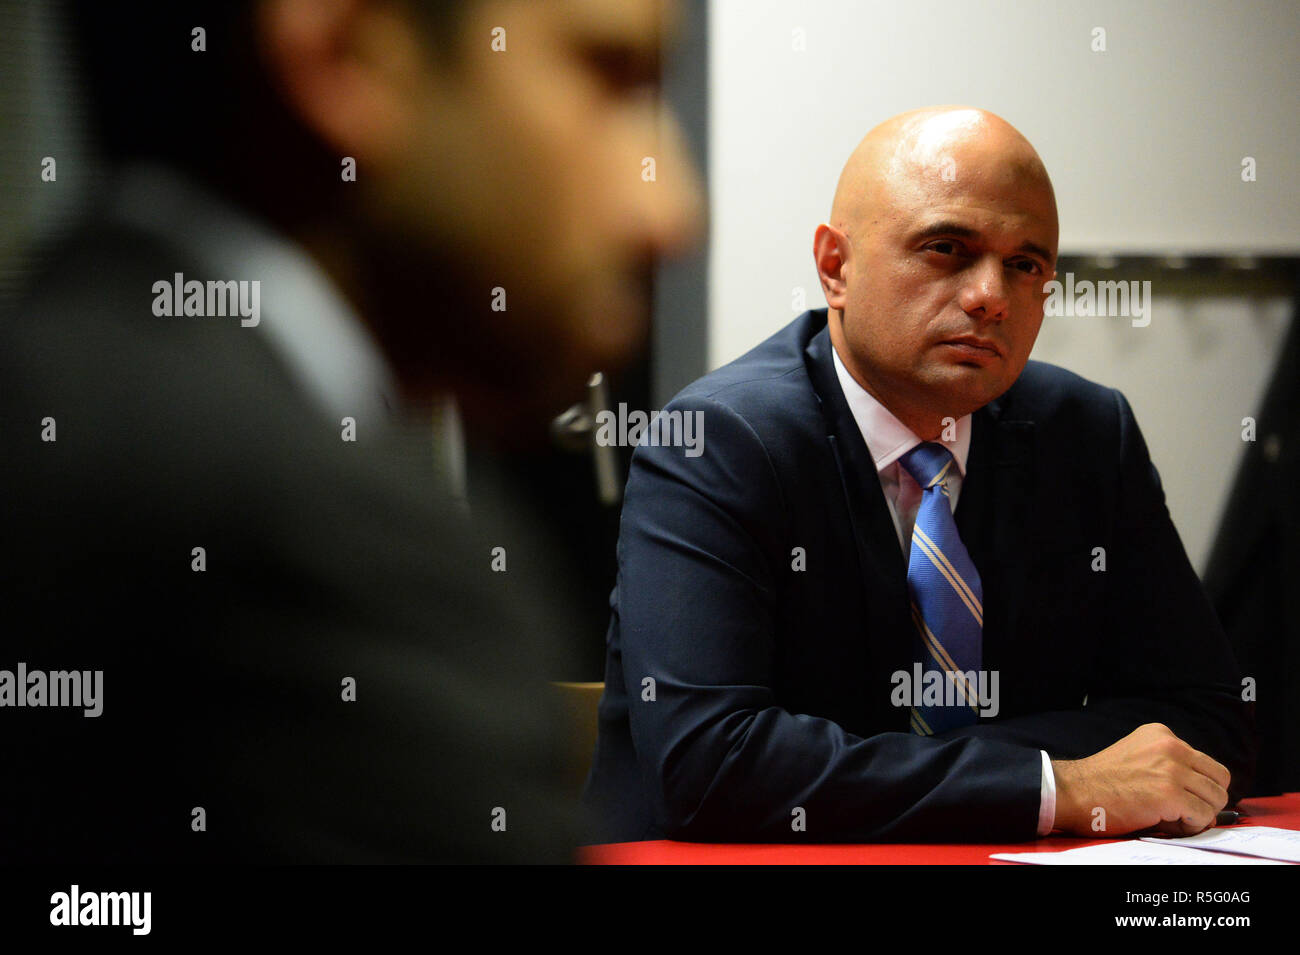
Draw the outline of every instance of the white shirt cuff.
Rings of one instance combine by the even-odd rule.
[[[1041,749],[1042,767],[1040,790],[1040,808],[1037,835],[1041,837],[1048,835],[1053,829],[1056,811],[1056,792],[1055,781],[1050,759],[1046,751]]]

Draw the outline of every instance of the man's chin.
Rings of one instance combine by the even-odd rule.
[[[946,412],[954,417],[960,417],[973,412],[999,397],[1008,390],[1015,379],[1008,380],[1003,373],[989,374],[989,369],[954,366],[949,368],[942,374],[933,377],[930,388],[944,395],[944,405],[951,410]]]

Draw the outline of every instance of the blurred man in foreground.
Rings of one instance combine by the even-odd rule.
[[[673,7],[655,0],[437,3],[412,0],[250,0],[240,3],[142,4],[125,32],[103,3],[73,7],[103,143],[115,173],[80,231],[51,252],[28,292],[0,322],[5,504],[10,532],[3,576],[7,610],[16,616],[0,666],[14,673],[0,731],[17,773],[0,804],[0,852],[8,861],[565,861],[577,839],[577,818],[564,794],[564,745],[543,684],[566,668],[564,615],[536,571],[549,563],[544,540],[501,488],[472,496],[472,527],[457,504],[463,482],[456,445],[429,433],[453,400],[470,440],[495,448],[535,442],[596,369],[617,370],[644,341],[644,270],[692,236],[697,203],[693,175],[655,99],[659,42],[672,30]],[[657,157],[656,182],[642,180],[642,156]]]

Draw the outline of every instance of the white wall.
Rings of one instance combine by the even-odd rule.
[[[812,231],[826,218],[842,163],[868,128],[899,111],[933,103],[965,103],[990,109],[1011,121],[1035,144],[1052,175],[1061,212],[1061,252],[1296,252],[1300,250],[1300,99],[1294,42],[1300,30],[1300,4],[1250,0],[1234,3],[1114,0],[1069,4],[1015,0],[896,2],[832,0],[712,0],[710,7],[710,368],[735,358],[806,308],[824,306],[812,261]],[[1254,412],[1291,314],[1289,300],[1280,294],[1189,294],[1167,276],[1154,274],[1152,324],[1140,329],[1121,319],[1048,318],[1033,355],[1123,390],[1133,405],[1165,484],[1171,511],[1194,563],[1202,570],[1232,476],[1242,453],[1240,418]],[[1241,181],[1243,156],[1257,160],[1257,181]],[[1090,50],[1097,26],[1106,28],[1106,53]]]

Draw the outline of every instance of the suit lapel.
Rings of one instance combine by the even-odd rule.
[[[827,441],[837,467],[850,514],[862,577],[863,592],[872,626],[863,625],[864,640],[869,637],[869,650],[878,671],[887,673],[909,667],[912,654],[912,629],[905,567],[898,544],[897,534],[871,455],[844,396],[834,368],[828,330],[825,326],[810,342],[805,353],[807,367],[827,425]]]
[[[984,592],[984,668],[999,668],[1009,647],[1008,635],[1014,633],[1024,600],[1030,538],[1034,526],[1035,490],[1033,479],[1034,422],[1004,417],[1005,395],[972,414],[972,443],[955,517],[960,536],[980,574]]]

